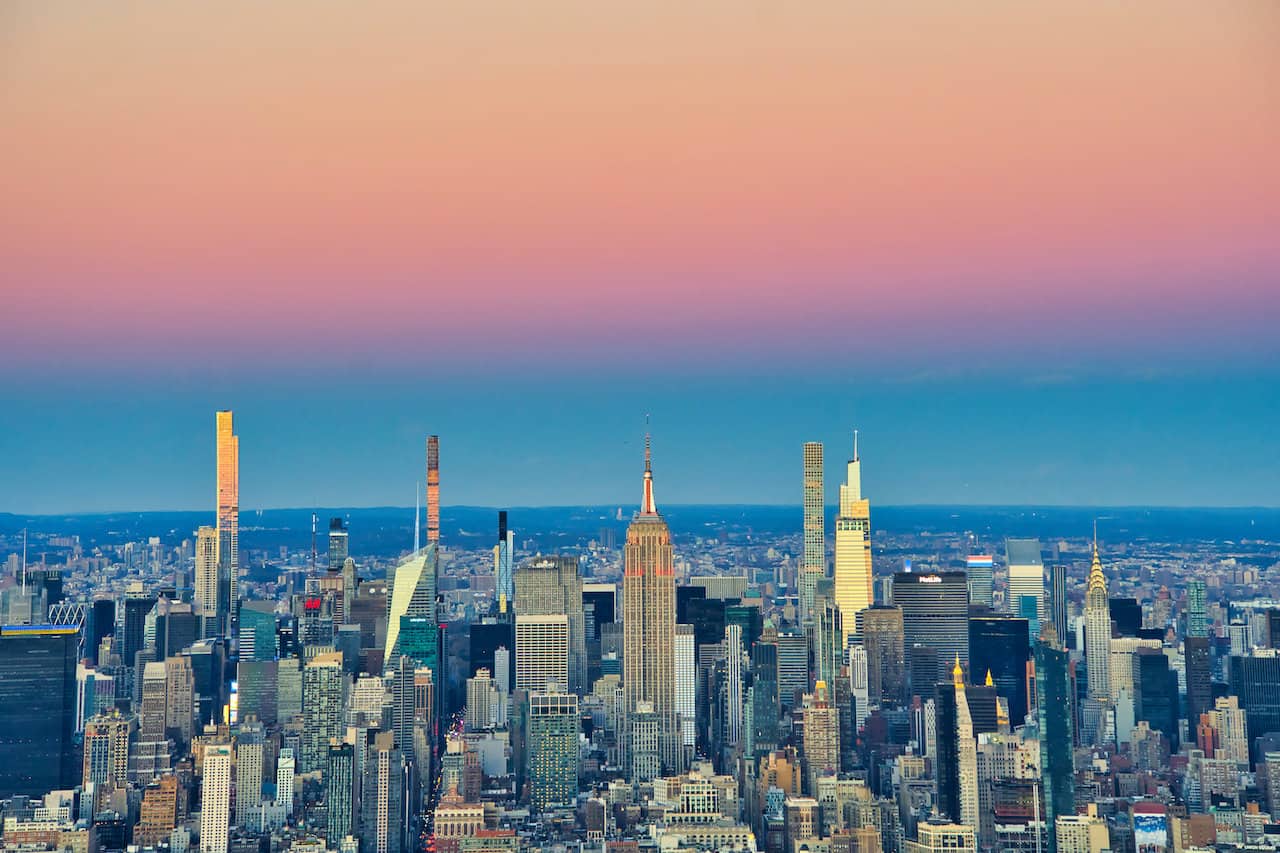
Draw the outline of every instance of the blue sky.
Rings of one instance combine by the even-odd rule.
[[[41,513],[198,508],[213,505],[214,409],[234,408],[241,442],[241,507],[407,505],[422,474],[423,440],[429,431],[441,434],[444,503],[500,506],[633,503],[639,499],[644,414],[651,413],[658,502],[799,503],[802,442],[816,439],[826,444],[828,499],[834,503],[855,426],[860,430],[865,492],[874,504],[991,503],[1098,505],[1280,505],[1280,461],[1275,427],[1280,423],[1280,379],[1267,372],[1140,377],[995,373],[839,377],[835,375],[699,376],[647,375],[640,371],[540,376],[537,371],[436,381],[429,375],[354,370],[312,375],[60,378],[6,383],[10,405],[0,443],[4,464],[0,511]]]

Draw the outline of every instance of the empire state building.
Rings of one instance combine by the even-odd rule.
[[[676,722],[675,681],[675,642],[676,604],[673,549],[669,527],[657,510],[654,501],[649,438],[646,434],[643,504],[626,531],[623,592],[624,676],[623,682],[625,709],[629,718],[635,718],[638,703],[651,706],[658,723],[658,744],[664,772],[679,772],[679,733]]]

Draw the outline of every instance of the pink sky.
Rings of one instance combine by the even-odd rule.
[[[908,340],[946,339],[989,356],[993,337],[1024,347],[1049,334],[1109,353],[1196,348],[1275,357],[1273,322],[1280,310],[1280,7],[1272,1],[1072,3],[1028,3],[447,3],[5,4],[0,23],[0,270],[7,304],[0,314],[0,358],[79,364],[207,361],[232,334],[237,358],[334,358],[334,335],[355,353],[593,354],[629,361],[647,335],[675,357],[889,353]]]

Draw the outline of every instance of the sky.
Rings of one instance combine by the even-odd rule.
[[[410,504],[427,432],[442,435],[444,502],[495,506],[637,502],[644,415],[651,414],[660,502],[799,503],[802,441],[827,442],[827,490],[834,501],[853,427],[862,430],[865,488],[873,503],[1280,505],[1280,156],[1280,7],[1273,2],[975,3],[545,3],[53,4],[15,0],[0,8],[0,512],[194,508],[213,504],[213,410],[234,408],[241,442],[243,507]]]

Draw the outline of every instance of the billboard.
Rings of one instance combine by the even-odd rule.
[[[1163,811],[1156,813],[1135,811],[1133,815],[1134,840],[1137,853],[1162,853],[1166,850],[1168,834],[1167,827],[1167,816]]]

